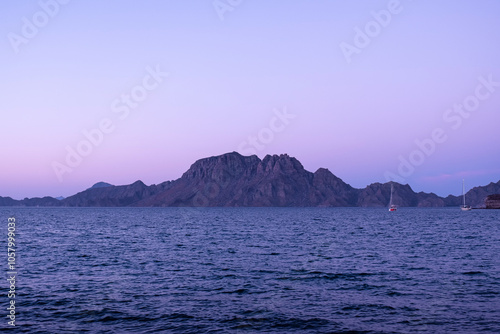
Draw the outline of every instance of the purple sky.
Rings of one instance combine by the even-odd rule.
[[[358,189],[374,182],[394,180],[410,184],[415,191],[435,192],[440,195],[460,194],[462,177],[469,187],[500,180],[500,148],[498,144],[500,117],[500,1],[485,1],[313,1],[227,1],[94,1],[43,0],[39,1],[2,1],[0,16],[0,76],[2,128],[0,135],[0,196],[19,198],[38,196],[69,196],[102,180],[116,185],[131,183],[140,179],[148,185],[178,178],[196,159],[236,151],[245,154],[253,152],[259,155],[287,153],[299,159],[309,171],[324,167]],[[67,162],[68,149],[87,154]],[[94,133],[94,143],[89,142],[83,131]],[[108,133],[91,132],[100,127]]]

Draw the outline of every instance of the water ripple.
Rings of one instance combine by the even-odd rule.
[[[236,208],[5,208],[0,210],[5,215],[15,210],[18,223],[19,280],[16,302],[19,311],[17,331],[21,333],[250,333],[261,331],[271,333],[386,333],[413,332],[500,333],[500,211],[477,210],[466,215],[454,209],[399,209],[396,215],[380,209]],[[0,331],[10,330],[4,321]]]

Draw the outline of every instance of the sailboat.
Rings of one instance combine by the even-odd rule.
[[[398,210],[397,209],[397,208],[393,203],[393,183],[391,183],[391,193],[390,197],[389,210],[390,212]]]
[[[462,211],[470,211],[472,208],[469,206],[464,203],[466,203],[465,200],[465,194],[464,179],[463,182],[463,192],[462,190],[463,194],[463,205],[460,207]]]

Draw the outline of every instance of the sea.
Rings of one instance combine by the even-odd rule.
[[[500,333],[500,210],[474,210],[464,213],[458,208],[401,208],[395,213],[383,208],[5,208],[0,208],[0,218],[3,222],[0,242],[3,252],[0,262],[4,275],[0,300],[0,331],[22,333],[367,333]],[[11,216],[15,219],[15,244],[9,252],[16,252],[14,267],[8,268],[8,220]],[[9,297],[11,268],[15,268],[14,297]],[[11,322],[9,306],[15,300],[15,323]]]

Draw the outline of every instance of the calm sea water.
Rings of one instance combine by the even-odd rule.
[[[256,332],[279,333],[410,333],[414,332],[445,333],[500,333],[500,210],[477,210],[462,213],[459,209],[401,209],[393,214],[384,209],[336,208],[330,209],[306,208],[0,208],[0,216],[4,222],[2,242],[7,247],[7,218],[14,213],[17,221],[17,256],[18,274],[16,302],[16,332],[35,333],[252,333]],[[2,284],[0,330],[7,330],[8,283]]]

